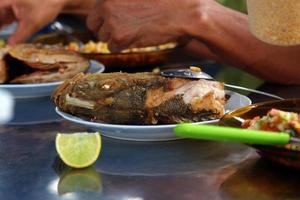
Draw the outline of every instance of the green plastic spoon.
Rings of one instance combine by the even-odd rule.
[[[227,127],[208,125],[184,124],[180,124],[175,127],[174,130],[175,135],[179,137],[208,140],[229,141],[243,143],[263,145],[284,145],[290,143],[290,142],[295,143],[300,143],[300,139],[292,137],[286,133],[277,133],[266,131],[261,131],[246,129]]]

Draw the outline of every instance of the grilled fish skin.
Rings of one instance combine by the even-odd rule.
[[[213,81],[201,80],[195,80],[179,78],[168,78],[152,73],[137,73],[133,74],[123,73],[104,73],[102,74],[79,74],[73,78],[63,83],[54,93],[52,97],[53,100],[60,110],[73,115],[90,119],[90,120],[103,123],[141,125],[162,124],[169,124],[183,122],[197,122],[212,119],[220,118],[224,113],[225,95],[223,83]]]

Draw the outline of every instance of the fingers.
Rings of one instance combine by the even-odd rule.
[[[209,48],[208,47],[208,46],[200,41],[196,40],[192,40],[185,46],[184,50],[188,52],[190,54],[194,54],[194,55],[203,59],[214,60],[214,61],[223,62],[221,58]]]
[[[87,19],[87,26],[92,32],[97,33],[98,33],[98,32],[102,26],[104,21],[101,15],[101,9],[99,5],[90,13],[90,14]]]
[[[99,27],[97,36],[99,40],[103,42],[107,42],[110,38],[111,34],[110,32],[110,28],[108,27],[107,23],[103,22],[103,25],[100,27]]]
[[[0,8],[9,7],[14,3],[14,0],[1,0],[0,3]]]
[[[111,52],[119,52],[122,50],[130,48],[135,48],[153,46],[169,42],[168,38],[153,35],[153,34],[147,35],[149,34],[139,34],[139,32],[143,32],[141,30],[128,26],[127,27],[123,27],[119,26],[119,28],[115,30],[112,28],[110,29],[114,30],[108,36],[108,38],[105,38],[108,43],[108,46]],[[106,30],[102,30],[103,32]]]
[[[136,0],[131,4],[129,5],[118,0],[107,0],[99,3],[96,8],[92,11],[87,20],[88,27],[96,34],[101,41],[109,43],[108,44],[109,49],[113,52],[128,48],[129,47],[145,47],[149,45],[158,45],[165,41],[174,41],[174,36],[169,34],[168,31],[163,31],[169,27],[161,27],[170,24],[165,22],[166,18],[162,17],[161,13],[152,12],[151,6],[145,6],[140,1]],[[157,34],[157,32],[162,32],[162,34]],[[172,30],[175,29],[171,25]]]
[[[140,42],[141,41],[137,38],[136,37],[137,34],[135,33],[137,32],[136,28],[128,26],[117,25],[119,26],[107,26],[109,27],[105,30],[110,30],[109,34],[107,38],[105,38],[108,44],[108,48],[109,48],[111,52],[119,52],[122,50],[126,49],[131,46],[137,46]],[[109,24],[111,25],[111,23],[106,23]],[[103,29],[105,28],[104,26]]]
[[[57,15],[59,11],[58,12],[59,9],[55,7],[49,8],[50,9],[46,10],[43,8],[34,8],[36,7],[31,8],[31,12],[28,12],[28,9],[25,7],[15,7],[14,12],[15,16],[18,21],[19,22],[16,30],[15,31],[8,40],[9,45],[10,44],[14,44],[24,42],[33,34],[39,30],[45,25],[54,19]]]
[[[21,21],[20,21],[14,33],[10,36],[8,40],[8,44],[13,44],[25,42],[27,38],[28,38],[34,33],[38,30],[38,26],[31,22],[33,21],[26,19]]]
[[[126,40],[125,42],[121,40],[120,39],[117,43],[112,37],[108,37],[110,38],[107,40],[109,50],[112,52],[120,52],[125,49],[126,49],[130,46],[132,45],[132,40]]]

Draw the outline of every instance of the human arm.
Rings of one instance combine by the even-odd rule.
[[[299,54],[300,50],[300,46],[290,47],[280,47],[267,44],[262,42],[257,39],[249,32],[247,16],[243,14],[224,7],[213,0],[149,0],[145,1],[133,0],[126,0],[122,1],[112,0],[107,1],[103,0],[89,17],[88,22],[89,27],[94,31],[98,33],[101,40],[108,42],[110,47],[113,51],[117,51],[121,49],[133,47],[150,46],[172,41],[178,41],[184,38],[190,41],[187,46],[198,54],[203,56],[234,65],[239,68],[247,71],[265,79],[270,81],[287,84],[300,84],[300,80],[297,75],[300,74],[300,58]]]
[[[257,39],[250,33],[248,23],[248,18],[246,15],[219,5],[207,6],[202,13],[206,13],[206,16],[198,20],[199,24],[198,27],[202,27],[203,29],[191,27],[187,30],[190,36],[206,44],[209,49],[223,62],[228,63],[256,75],[269,81],[286,84],[300,84],[299,73],[300,75],[300,68],[298,67],[300,63],[300,46],[296,46],[284,47],[271,45],[263,42]]]

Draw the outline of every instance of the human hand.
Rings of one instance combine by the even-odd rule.
[[[8,43],[12,44],[16,43],[23,42],[35,32],[54,19],[59,13],[66,4],[66,0],[48,0],[43,2],[36,0],[0,0],[0,12],[3,15],[0,15],[0,28],[14,21],[18,21],[18,25],[16,31],[9,37]]]
[[[81,14],[81,10],[82,11],[90,10],[95,4],[97,0],[48,0],[44,1],[36,0],[0,0],[0,29],[4,26],[16,21],[18,22],[18,26],[15,32],[11,36],[8,41],[9,44],[11,44],[23,42],[34,33],[50,22],[55,19],[57,15],[65,9],[67,10],[65,11],[71,13],[73,12]]]
[[[108,43],[110,50],[115,51],[119,51],[126,48],[151,46],[169,42],[177,41],[188,36],[188,29],[192,26],[198,26],[198,19],[202,17],[201,10],[206,2],[210,2],[214,0],[146,0],[142,1],[138,0],[101,0],[88,18],[88,26],[92,31],[97,33],[100,40]]]

